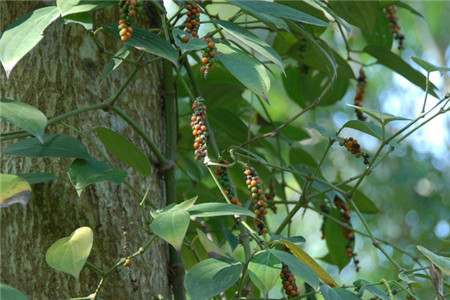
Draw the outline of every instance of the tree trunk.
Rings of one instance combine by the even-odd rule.
[[[33,195],[26,209],[17,204],[0,210],[1,226],[1,281],[23,291],[32,299],[62,299],[85,296],[94,293],[101,277],[92,269],[85,265],[77,281],[70,275],[55,270],[48,266],[45,260],[45,252],[56,240],[69,235],[78,227],[89,226],[94,232],[94,244],[88,261],[98,266],[103,270],[107,270],[124,257],[121,227],[131,222],[144,223],[139,204],[141,199],[124,184],[100,183],[88,186],[79,198],[68,181],[66,173],[72,159],[2,157],[2,173],[16,174],[43,171],[59,175],[61,179],[33,186]],[[0,71],[1,85],[1,97],[23,101],[40,109],[49,119],[72,110],[94,104],[107,102],[119,89],[134,67],[124,63],[102,82],[102,71],[111,57],[99,53],[85,29],[77,24],[62,25],[57,20],[45,30],[44,40],[20,61],[7,81],[4,71]],[[132,275],[137,277],[139,289],[134,292],[125,267],[120,267],[107,278],[99,294],[102,299],[151,299],[159,295],[169,297],[167,258],[167,245],[157,238],[147,251],[133,260],[131,266]],[[165,118],[163,100],[160,94],[160,65],[152,64],[141,70],[119,98],[118,105],[140,125],[164,154]],[[67,134],[79,138],[88,147],[90,155],[103,160],[93,143],[100,145],[93,129],[98,126],[107,127],[124,136],[148,154],[153,163],[156,159],[141,138],[121,119],[111,111],[91,111],[64,120],[65,124],[60,123],[49,126],[45,133]],[[165,206],[164,178],[155,169],[149,178],[144,179],[130,168],[114,159],[109,155],[117,167],[127,170],[129,183],[143,193],[150,188],[149,200],[159,207]],[[1,17],[1,31],[3,32],[17,19],[48,2],[1,1],[0,5]],[[131,253],[135,252],[151,238],[148,234],[134,226],[129,226],[128,245]],[[95,28],[101,24],[118,23],[118,6],[92,13]],[[120,42],[105,33],[100,35],[100,41],[113,52],[120,48]],[[1,122],[2,133],[18,130],[8,123]],[[138,16],[139,23],[149,22],[149,18],[143,13]],[[5,147],[12,142],[4,142],[1,146]]]

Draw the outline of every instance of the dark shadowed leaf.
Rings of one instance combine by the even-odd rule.
[[[330,0],[329,3],[330,7],[341,17],[351,24],[356,26],[360,28],[363,33],[372,34],[376,19],[378,7],[378,1],[350,1],[334,0]]]
[[[45,128],[47,124],[47,119],[45,115],[39,110],[32,106],[22,102],[8,99],[0,99],[0,118],[1,118],[17,126],[26,131],[37,138],[43,143],[42,137],[43,138]]]
[[[174,47],[170,43],[158,36],[154,34],[147,30],[134,26],[133,27],[133,36],[128,40],[124,42],[124,44],[149,53],[159,56],[168,60],[172,62],[177,65],[178,54]],[[105,30],[119,40],[120,38],[119,30],[117,28],[117,24],[102,25]]]
[[[368,198],[364,193],[359,190],[356,190],[353,195],[353,199],[358,208],[362,213],[371,214],[375,214],[380,212],[380,211],[371,199]],[[345,186],[341,186],[341,189],[348,191],[352,189],[352,187],[347,185]],[[349,208],[354,209],[353,205],[351,203]]]
[[[53,157],[76,158],[89,158],[89,156],[86,147],[77,139],[73,137],[65,135],[56,135],[52,134],[50,135],[44,135],[43,138],[44,143],[43,144],[36,138],[29,138],[15,143],[6,148],[1,152],[4,154],[31,157]]]
[[[199,239],[202,245],[205,249],[210,257],[215,258],[220,257],[218,256],[230,258],[223,250],[207,237],[205,233],[203,233],[200,229],[196,228],[197,231]]]
[[[282,263],[275,255],[268,251],[261,251],[252,257],[248,266],[248,270],[249,274],[251,280],[260,291],[265,295],[274,286],[279,279]]]
[[[59,178],[55,175],[50,173],[44,172],[37,172],[33,173],[26,173],[16,174],[26,180],[29,184],[34,184],[41,183],[56,179]]]
[[[350,258],[348,258],[347,254],[346,247],[349,241],[345,238],[344,234],[343,227],[332,220],[326,219],[324,229],[324,234],[330,257],[335,265],[341,270],[350,262]],[[341,220],[342,216],[340,211],[336,209],[332,208],[329,214],[336,219]]]
[[[0,284],[0,299],[11,300],[28,300],[28,297],[20,291],[8,285],[1,283]]]
[[[378,45],[383,47],[387,49],[391,49],[393,42],[393,36],[390,31],[391,29],[388,24],[386,17],[382,10],[378,10],[376,14],[376,18],[375,25],[371,33],[365,32],[367,31],[362,32],[364,37],[368,44]]]
[[[93,28],[93,24],[92,19],[89,13],[85,12],[80,12],[82,13],[79,13],[68,15],[60,19],[61,23],[64,24],[69,24],[73,23],[81,25],[87,30],[92,30]]]
[[[115,58],[114,56],[108,63],[103,72],[102,79],[102,81],[108,77],[110,73],[120,66],[120,65],[127,56],[131,53],[130,46],[124,45],[123,47],[118,50],[115,54]]]
[[[214,296],[215,296],[231,287],[239,278],[242,270],[242,266],[239,262],[225,258],[211,258],[197,263],[187,274],[184,282],[187,291],[194,300],[206,300]]]
[[[25,208],[30,199],[31,195],[31,187],[29,183],[24,179],[16,175],[6,174],[0,174],[0,208],[4,208],[16,203],[20,203]]]
[[[191,35],[180,29],[174,29],[172,32],[173,37],[176,45],[181,49],[183,54],[184,53],[190,51],[194,51],[204,49],[209,45],[204,41],[200,39],[192,37]],[[181,42],[181,38],[185,36],[189,36],[189,40],[187,43]]]
[[[5,70],[7,76],[8,78],[15,65],[30,51],[40,42],[43,37],[44,30],[54,21],[59,17],[60,13],[59,9],[55,6],[50,6],[35,10],[21,18],[9,27],[3,34],[0,40],[0,60]]]
[[[124,137],[115,132],[103,127],[97,127],[96,130],[99,137],[104,146],[119,159],[127,164],[142,175],[142,176],[147,177],[151,174],[151,165],[149,160],[145,154],[138,148]]]
[[[64,16],[77,13],[86,12],[97,9],[104,8],[118,4],[118,1],[96,0],[57,0],[57,5],[60,11],[62,16]]]

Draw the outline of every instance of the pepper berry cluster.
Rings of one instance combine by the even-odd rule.
[[[280,278],[282,279],[283,289],[288,298],[292,298],[297,297],[301,294],[300,293],[297,286],[295,277],[293,273],[290,270],[289,266],[283,263],[282,266],[282,270],[280,274]],[[283,250],[287,252],[290,252],[288,248],[287,247],[283,245]]]
[[[346,246],[347,257],[349,258],[353,258],[353,261],[355,265],[357,273],[360,269],[359,265],[359,261],[356,257],[357,253],[353,252],[355,237],[354,239],[354,234],[352,230],[348,228],[342,228],[344,235],[344,237],[348,240],[348,244]],[[349,227],[353,227],[350,218],[350,210],[347,204],[345,204],[343,200],[339,197],[335,195],[334,202],[334,203],[336,207],[341,213],[342,218],[341,216],[342,221],[346,223]]]
[[[185,32],[189,34],[193,37],[198,38],[198,32],[200,25],[200,13],[202,12],[200,8],[195,5],[189,2],[186,6],[187,11],[186,14],[185,26],[186,26]],[[186,36],[182,38],[182,41],[186,43],[189,41],[189,37]],[[194,1],[198,3],[200,1]]]
[[[127,258],[125,261],[124,265],[126,266],[128,275],[130,280],[130,282],[133,288],[133,291],[137,291],[138,289],[137,280],[138,282],[137,278],[132,276],[131,268],[130,267],[131,263],[131,259],[129,258]],[[123,234],[123,248],[125,256],[128,257],[129,257],[128,243],[127,237],[128,233],[128,226],[122,226]]]
[[[405,37],[404,34],[400,33],[401,26],[398,23],[398,18],[396,14],[397,10],[396,7],[391,5],[392,6],[388,6],[385,10],[385,16],[388,21],[388,24],[391,29],[391,33],[396,41],[397,39],[399,43],[398,47],[398,50],[402,50],[404,49],[403,45]]]
[[[255,224],[258,230],[258,234],[260,235],[264,234],[268,232],[268,230],[264,223],[265,216],[268,212],[267,207],[268,207],[265,196],[263,194],[263,190],[262,183],[259,177],[256,172],[253,168],[246,168],[244,172],[246,176],[246,182],[249,192],[250,197],[255,203],[254,210],[255,216],[256,214]]]
[[[215,170],[215,174],[219,177],[219,183],[221,184],[224,189],[227,196],[231,203],[232,203],[238,206],[242,206],[242,204],[238,199],[235,192],[234,188],[228,174],[228,169],[225,167],[221,167]],[[226,160],[219,160],[216,162],[223,164],[228,165],[228,161]]]
[[[202,40],[206,41],[208,44],[207,48],[205,49],[203,54],[202,61],[203,66],[201,66],[200,71],[205,74],[206,77],[208,70],[209,70],[213,69],[216,55],[216,51],[215,44],[211,39],[212,38],[202,38]]]
[[[354,99],[354,105],[357,106],[362,107],[362,102],[364,101],[365,89],[367,84],[366,77],[366,76],[362,68],[361,67],[359,74],[359,76],[357,80],[358,84],[357,89],[357,93]],[[355,110],[358,120],[363,121],[365,121],[367,118],[360,109],[356,109]]]
[[[191,118],[191,124],[192,134],[194,135],[195,139],[193,146],[196,149],[194,153],[196,160],[200,160],[207,155],[207,138],[208,134],[206,124],[205,126],[206,112],[207,107],[204,103],[204,98],[199,98],[193,102],[192,108],[194,111]]]
[[[344,141],[340,141],[339,144],[340,146],[344,146],[348,149],[346,150],[348,151],[355,155],[357,158],[362,157],[364,158],[364,164],[367,165],[369,164],[369,160],[368,160],[370,156],[369,154],[365,154],[361,149],[361,146],[359,145],[357,140],[351,137],[344,139]]]
[[[275,194],[275,187],[273,182],[271,182],[269,186],[269,192],[265,194],[266,202],[269,208],[275,213],[277,213],[277,207],[274,202]]]
[[[142,12],[142,8],[143,4],[142,0],[138,0],[126,1],[122,0],[119,4],[120,9],[119,10],[120,15],[119,25],[118,27],[122,42],[131,38],[133,31],[132,25],[134,24],[136,20],[135,15],[136,17],[137,12]]]

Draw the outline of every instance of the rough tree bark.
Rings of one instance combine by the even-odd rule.
[[[32,299],[62,299],[85,296],[94,292],[101,277],[86,265],[77,280],[67,274],[55,271],[46,264],[45,253],[51,244],[82,226],[90,226],[94,232],[94,245],[88,261],[106,270],[112,266],[123,256],[121,227],[132,221],[144,223],[139,206],[140,199],[127,186],[102,183],[89,186],[79,198],[67,180],[61,179],[45,184],[33,185],[33,197],[25,210],[18,204],[0,210],[1,226],[1,281],[23,291]],[[0,70],[0,97],[23,101],[40,109],[49,119],[72,110],[89,105],[106,102],[120,87],[132,70],[133,66],[123,64],[102,83],[101,79],[103,70],[110,58],[98,52],[84,28],[78,24],[60,25],[57,20],[46,30],[44,39],[16,66],[8,80]],[[165,297],[169,296],[167,259],[167,246],[158,238],[144,254],[134,259],[131,266],[133,274],[138,278],[139,291],[133,292],[125,267],[121,268],[108,277],[99,295],[104,299],[151,299],[159,294]],[[164,152],[164,102],[160,93],[160,81],[161,65],[153,64],[141,70],[119,99],[119,106],[131,116],[151,137]],[[64,122],[80,130],[82,135],[62,123],[49,126],[45,133],[69,134],[83,140],[91,155],[102,161],[92,142],[86,136],[92,137],[99,144],[93,129],[98,126],[107,127],[125,136],[148,154],[152,162],[156,159],[141,138],[122,120],[112,112],[92,111],[65,120]],[[2,173],[16,174],[41,171],[50,172],[67,179],[66,171],[72,159],[1,157]],[[150,190],[150,200],[159,207],[165,205],[164,178],[155,169],[150,178],[144,179],[116,160],[114,165],[130,171],[127,180],[140,191]],[[1,33],[16,20],[34,9],[48,5],[49,1],[1,1]],[[100,24],[117,23],[119,10],[115,7],[93,13],[94,29]],[[134,252],[150,238],[147,234],[132,225],[128,236],[130,252]],[[106,33],[99,38],[107,48],[117,50],[121,44]],[[3,133],[18,129],[2,121],[1,126]],[[149,22],[149,18],[139,15],[140,23]],[[4,142],[3,148],[12,142]]]

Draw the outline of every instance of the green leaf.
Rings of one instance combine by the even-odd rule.
[[[33,184],[41,183],[53,180],[58,178],[57,176],[51,173],[43,172],[37,172],[33,173],[26,173],[16,174],[26,180],[30,185]]]
[[[181,49],[183,55],[186,52],[200,50],[207,48],[208,44],[204,41],[200,39],[192,37],[191,35],[180,29],[176,28],[171,31],[176,45]],[[187,43],[181,42],[181,38],[185,36],[186,36],[190,39]]]
[[[239,262],[225,258],[211,258],[197,263],[187,274],[184,283],[187,291],[194,300],[205,300],[217,295],[231,287],[239,278],[242,270],[242,266]]]
[[[281,58],[278,54],[270,45],[263,41],[257,36],[251,32],[233,23],[222,20],[212,20],[218,24],[228,33],[235,38],[240,42],[246,45],[251,49],[279,66],[284,73],[284,67],[283,62]]]
[[[124,42],[124,44],[149,53],[159,56],[168,60],[172,62],[177,66],[178,54],[174,47],[170,43],[158,36],[154,34],[147,30],[134,26],[133,27],[133,33],[132,38]],[[108,24],[102,26],[105,30],[119,40],[120,38],[119,30],[117,28],[117,24]]]
[[[279,240],[286,240],[292,243],[297,244],[301,244],[306,242],[305,238],[301,236],[285,237],[281,235],[271,234],[273,241],[281,242],[281,243],[283,242]]]
[[[398,1],[394,4],[398,7],[401,7],[406,9],[408,10],[412,13],[416,15],[425,19],[425,17],[418,11],[405,2],[403,1]]]
[[[104,8],[118,4],[118,1],[96,0],[57,0],[57,5],[60,11],[62,16],[64,16],[77,13],[86,12],[93,10]]]
[[[344,236],[343,227],[335,222],[326,219],[324,229],[324,234],[330,257],[334,264],[338,267],[340,271],[350,262],[350,258],[347,255],[346,247],[349,242]],[[332,208],[329,215],[336,219],[341,220],[342,216],[339,210]]]
[[[380,212],[380,211],[371,199],[367,197],[364,193],[359,190],[356,190],[353,195],[353,199],[358,208],[362,213],[371,214],[376,214]],[[341,187],[344,191],[348,191],[352,189],[352,187],[347,185],[345,186],[341,186]],[[349,204],[350,208],[354,210],[353,204]]]
[[[212,127],[216,129],[220,129],[228,136],[238,143],[241,143],[247,140],[247,134],[248,128],[238,116],[234,113],[226,109],[222,108],[216,108],[212,109],[208,109],[208,117]]]
[[[86,147],[77,139],[73,137],[65,135],[56,135],[52,134],[43,136],[43,144],[36,138],[30,138],[19,141],[9,146],[2,151],[2,154],[13,155],[28,157],[50,157],[73,158],[89,158],[89,156]]]
[[[310,154],[303,150],[301,146],[297,145],[295,145],[290,148],[289,152],[289,156],[290,162],[291,164],[297,167],[305,167],[305,166],[310,168],[313,169],[317,166],[317,162]]]
[[[68,15],[60,19],[62,24],[69,24],[73,23],[82,25],[86,30],[92,30],[93,28],[93,24],[92,19],[89,13],[85,12],[80,12],[82,13],[79,13]]]
[[[207,252],[210,257],[216,258],[220,256],[222,257],[226,257],[230,258],[223,250],[207,237],[205,233],[204,233],[199,229],[197,228],[196,230],[198,234],[199,239],[202,245]]]
[[[159,209],[155,211],[150,212],[153,218],[155,218],[163,213],[172,212],[179,210],[185,211],[193,206],[196,201],[198,197],[196,196],[192,198],[191,198],[180,203],[175,205],[176,204],[170,204],[162,209]]]
[[[448,257],[441,256],[434,253],[426,248],[422,246],[418,245],[417,247],[420,252],[424,255],[435,265],[445,274],[450,277],[450,258]]]
[[[145,154],[138,148],[124,137],[113,131],[103,127],[97,127],[96,130],[99,137],[101,141],[108,150],[112,153],[118,158],[130,166],[144,177],[148,177],[151,173],[151,165],[149,160]]]
[[[378,8],[378,1],[350,1],[334,0],[330,0],[329,2],[330,8],[335,12],[341,17],[351,24],[360,28],[363,33],[371,34],[375,24]]]
[[[93,157],[89,157],[88,159],[75,159],[70,166],[68,172],[69,179],[76,190],[79,196],[80,196],[85,187],[91,184],[106,181],[110,181],[116,184],[121,184],[126,178],[127,174],[124,170],[118,169],[112,169],[104,163],[99,161]]]
[[[9,300],[28,300],[29,298],[24,294],[20,291],[8,285],[1,283],[0,284],[0,299]]]
[[[398,278],[400,279],[409,285],[413,286],[414,287],[419,288],[423,285],[420,282],[410,279],[408,275],[403,271],[398,274]]]
[[[268,92],[270,87],[270,79],[264,66],[258,60],[239,49],[223,44],[216,44],[217,52],[218,50],[217,57],[228,71],[229,71],[243,84],[248,88],[267,101]]]
[[[321,292],[325,299],[326,300],[360,300],[362,299],[353,293],[343,288],[337,287],[331,288],[327,286],[323,285],[320,288]]]
[[[279,250],[271,249],[270,252],[276,257],[284,263],[289,266],[290,270],[294,273],[296,277],[300,278],[314,288],[317,288],[319,285],[319,279],[313,270],[308,266],[293,255],[284,251]]]
[[[16,203],[20,203],[25,208],[31,197],[31,187],[29,183],[24,179],[16,175],[6,174],[0,174],[0,208],[4,208]]]
[[[426,77],[418,71],[413,68],[407,63],[399,56],[387,49],[381,46],[373,45],[369,45],[364,48],[364,51],[377,59],[377,63],[381,64],[389,68],[402,76],[412,83],[426,91]],[[434,96],[438,98],[437,94],[435,93],[436,87],[431,81],[430,83],[429,93]]]
[[[256,1],[234,0],[227,0],[229,3],[239,7],[259,19],[263,21],[269,22],[274,24],[285,29],[288,29],[282,25],[284,25],[281,19],[290,19],[290,20],[323,27],[329,26],[327,22],[321,20],[305,13],[284,5],[272,2],[264,1]]]
[[[124,45],[123,47],[118,50],[115,54],[115,55],[108,63],[103,72],[102,79],[102,81],[106,79],[112,71],[114,71],[117,67],[121,66],[120,65],[127,56],[131,53],[130,46]]]
[[[45,128],[47,124],[47,119],[45,115],[39,110],[32,106],[22,102],[8,99],[0,99],[0,117],[6,121],[11,123],[21,128],[37,138],[43,143],[42,137],[43,138]]]
[[[377,296],[383,300],[390,300],[389,294],[385,291],[383,291],[377,288],[376,286],[372,285],[367,281],[360,279],[353,283],[355,287],[359,287],[360,292],[368,291],[374,295]]]
[[[151,225],[152,232],[157,235],[173,246],[175,249],[180,250],[182,245],[183,240],[187,231],[189,224],[190,218],[189,213],[185,210],[191,205],[192,205],[196,198],[192,201],[184,201],[187,203],[182,203],[183,205],[180,204],[160,213],[153,215],[154,219]]]
[[[383,47],[387,49],[391,49],[393,42],[393,36],[391,32],[390,33],[391,28],[389,27],[388,22],[384,13],[383,10],[379,9],[376,14],[376,19],[375,24],[371,33],[367,33],[366,31],[362,32],[364,37],[368,44],[378,45]]]
[[[261,292],[262,294],[266,294],[276,283],[279,278],[281,270],[282,265],[280,260],[272,253],[266,250],[258,253],[252,257],[248,266],[248,272],[251,280],[255,285]]]
[[[409,119],[392,115],[387,113],[383,113],[376,110],[371,109],[353,105],[349,104],[346,104],[349,106],[362,111],[369,115],[381,123],[387,124],[390,122],[397,120],[411,120]]]
[[[188,211],[192,217],[212,217],[230,215],[243,215],[253,217],[255,217],[253,212],[244,207],[242,207],[232,204],[212,202],[210,203],[204,203],[198,204],[188,209]]]
[[[430,63],[417,57],[411,57],[412,60],[427,71],[428,72],[440,71],[443,75],[446,72],[450,72],[450,68],[448,67],[440,67]]]
[[[376,138],[381,140],[382,138],[382,129],[380,126],[370,123],[362,121],[356,120],[352,120],[347,122],[343,125],[343,128],[352,128],[370,135]]]
[[[90,253],[93,243],[93,232],[91,228],[87,227],[81,227],[74,231],[69,237],[65,237],[60,239],[50,246],[46,253],[46,261],[48,265],[56,270],[70,274],[78,279],[79,274],[85,263]]]
[[[328,130],[324,127],[318,124],[310,122],[309,121],[307,125],[313,128],[318,131],[321,135],[329,138],[333,140],[339,140],[341,139],[337,136],[328,132]]]
[[[0,60],[4,68],[7,77],[9,77],[11,72],[17,63],[40,42],[43,37],[44,30],[54,21],[59,17],[60,13],[59,9],[55,6],[50,6],[35,10],[21,18],[9,27],[3,34],[0,40]]]

